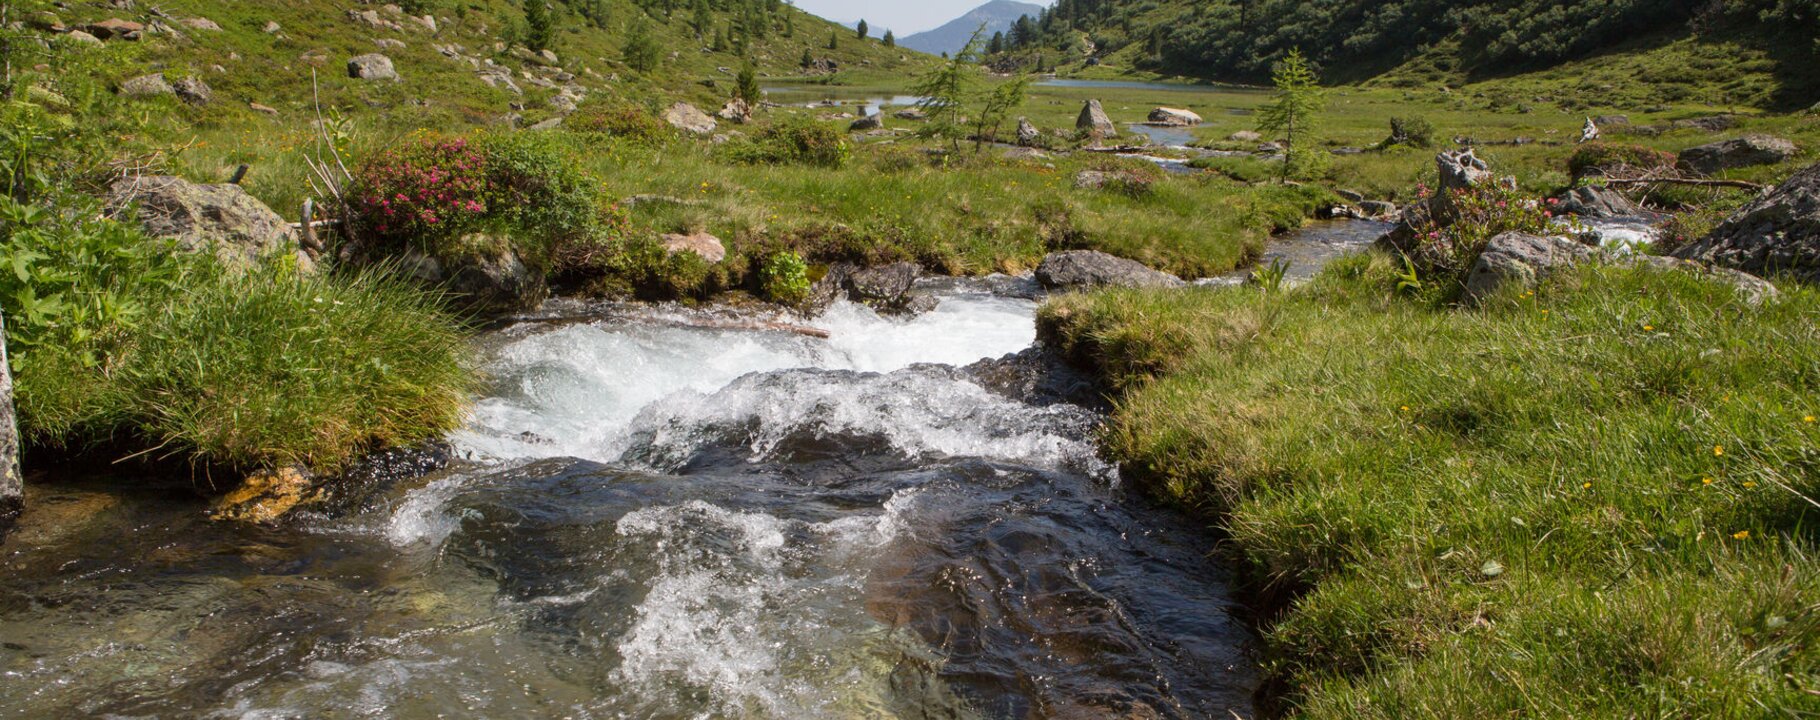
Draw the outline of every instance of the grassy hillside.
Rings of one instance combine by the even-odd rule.
[[[1015,33],[1009,56],[1028,67],[1038,64],[1073,72],[1179,75],[1231,81],[1265,82],[1274,62],[1296,47],[1312,58],[1330,83],[1386,82],[1404,86],[1463,86],[1523,76],[1526,81],[1579,83],[1590,75],[1641,104],[1696,100],[1784,110],[1808,107],[1820,98],[1820,77],[1813,68],[1820,57],[1820,5],[1810,0],[1721,0],[1704,4],[1669,0],[1610,0],[1594,3],[1464,0],[1305,3],[1286,0],[1142,0],[1065,0]],[[1510,88],[1529,91],[1534,85],[1519,83]]]

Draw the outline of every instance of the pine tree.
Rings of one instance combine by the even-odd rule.
[[[811,67],[815,64],[815,59],[811,50],[806,48],[805,47],[800,62],[800,66],[805,69]]]
[[[869,34],[869,27],[867,23],[863,18],[858,22],[856,30],[858,39],[863,40],[867,39]]]
[[[736,96],[744,101],[750,106],[756,106],[759,101],[761,92],[756,76],[756,72],[752,63],[748,62],[739,71],[736,81]]]
[[[996,55],[1004,52],[1005,48],[1005,40],[1003,32],[996,32],[988,43],[986,52],[990,55]]]
[[[634,23],[628,35],[623,51],[625,61],[628,66],[641,73],[648,73],[657,68],[661,57],[661,47],[653,37],[646,21],[641,18]]]
[[[694,0],[692,27],[698,38],[707,38],[709,30],[713,25],[713,20],[708,0]]]
[[[893,31],[888,29],[883,36],[882,41],[885,46],[889,48],[896,48],[896,40]]]
[[[837,50],[839,46],[839,34],[837,33],[831,33],[827,46],[828,50]]]
[[[1277,66],[1273,74],[1274,93],[1271,102],[1260,109],[1258,131],[1273,137],[1281,137],[1286,144],[1281,178],[1286,179],[1293,174],[1310,172],[1318,160],[1311,147],[1314,143],[1314,120],[1325,104],[1316,75],[1299,50],[1295,49]]]
[[[526,25],[525,44],[530,50],[539,52],[549,48],[554,37],[555,27],[554,13],[545,0],[525,0],[524,12]]]

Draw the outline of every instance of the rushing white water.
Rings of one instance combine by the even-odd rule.
[[[813,324],[831,335],[825,340],[784,332],[703,329],[644,324],[589,323],[531,330],[500,347],[487,367],[498,384],[493,396],[479,403],[468,426],[452,437],[459,449],[476,458],[504,461],[567,456],[612,463],[623,453],[628,432],[642,411],[658,413],[676,403],[694,404],[748,374],[806,368],[888,373],[919,363],[959,365],[1020,351],[1034,342],[1034,302],[981,294],[957,294],[944,297],[937,309],[907,320],[883,317],[863,306],[841,302]]]

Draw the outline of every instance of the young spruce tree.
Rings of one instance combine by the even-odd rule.
[[[1260,109],[1258,130],[1268,137],[1284,139],[1285,148],[1281,179],[1314,171],[1320,158],[1315,151],[1315,117],[1324,107],[1323,94],[1314,71],[1297,48],[1276,66],[1273,76],[1275,89],[1271,102]]]

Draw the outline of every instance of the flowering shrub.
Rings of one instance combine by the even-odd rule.
[[[422,137],[408,140],[369,159],[355,171],[349,199],[352,213],[362,233],[386,241],[405,242],[427,238],[450,237],[475,226],[486,214],[487,175],[485,157],[465,140]]]
[[[1507,232],[1520,232],[1535,235],[1560,234],[1565,229],[1556,223],[1553,198],[1543,201],[1494,185],[1452,191],[1440,205],[1448,205],[1448,211],[1429,213],[1415,229],[1421,245],[1420,254],[1431,271],[1462,278],[1492,238]],[[1418,193],[1426,200],[1431,192],[1424,186]]]

